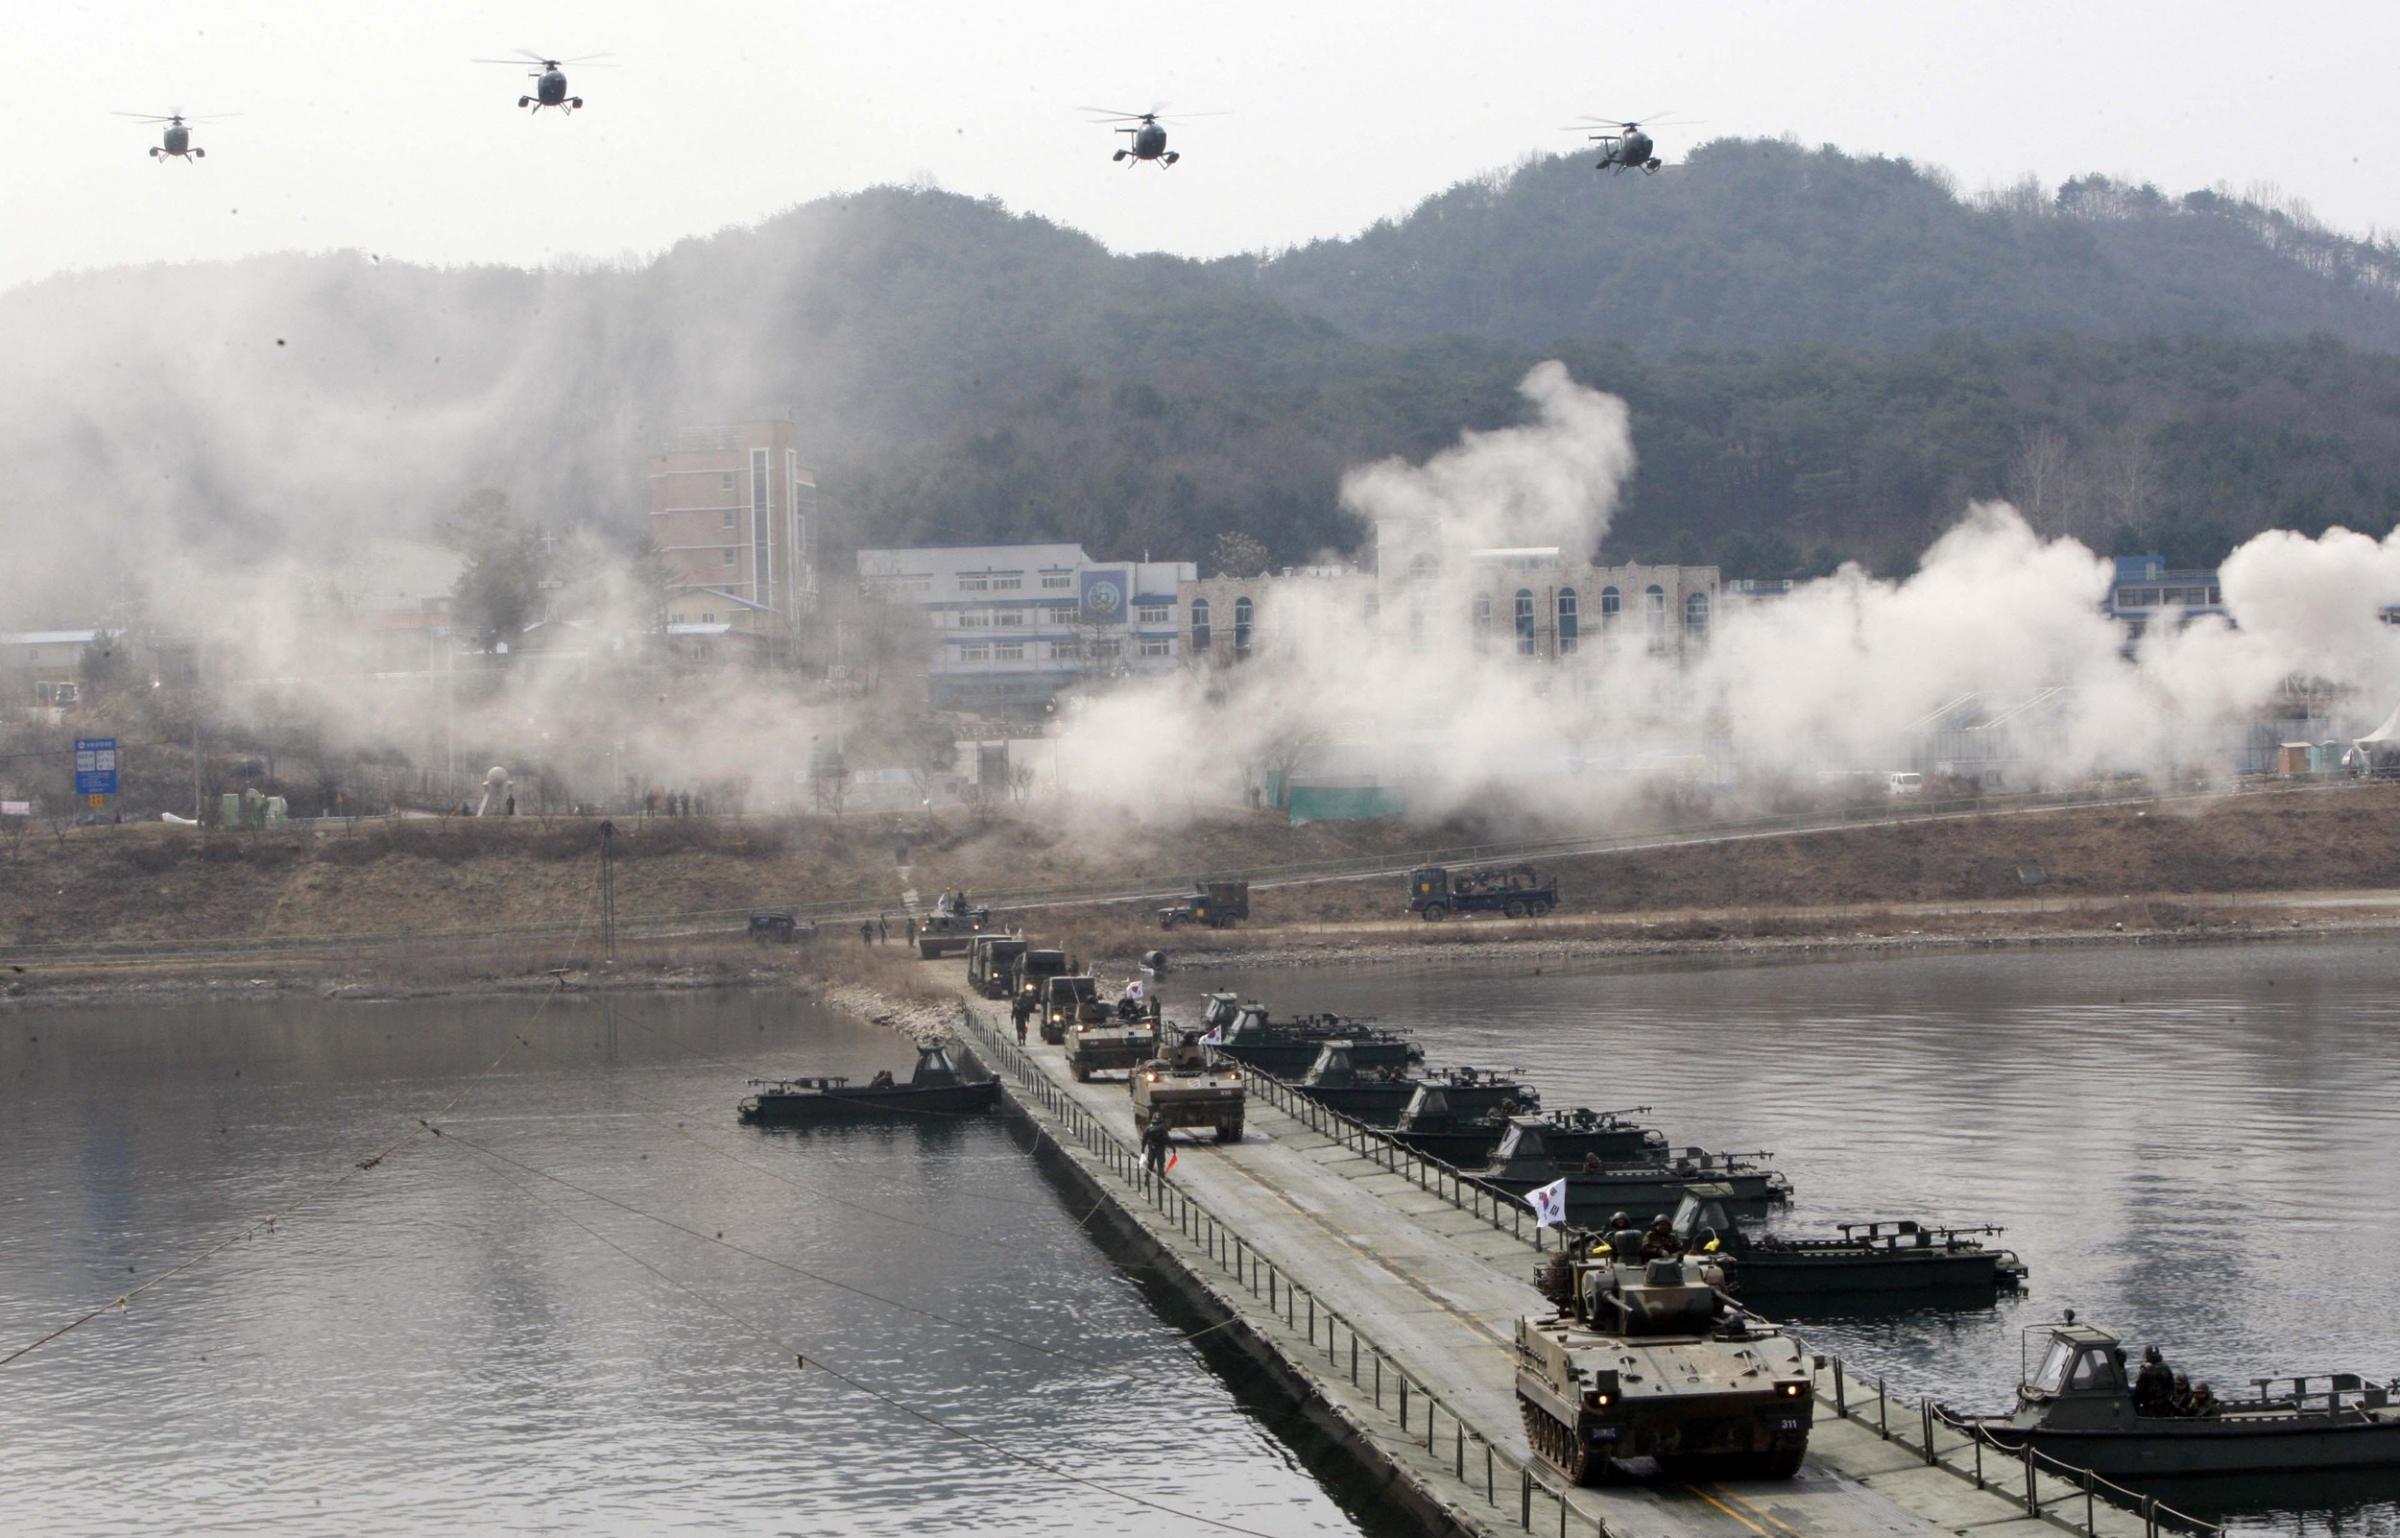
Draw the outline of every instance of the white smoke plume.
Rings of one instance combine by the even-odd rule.
[[[1388,459],[1345,480],[1345,503],[1380,527],[1380,577],[1280,580],[1261,606],[1249,662],[1126,687],[1089,703],[1070,726],[1075,797],[1137,811],[1231,798],[1267,773],[1297,769],[1329,782],[1404,786],[1414,814],[1539,810],[1577,819],[1601,818],[1679,787],[1762,796],[1931,762],[1938,729],[1998,717],[2015,747],[2004,783],[2064,785],[2111,772],[2227,776],[2244,735],[2279,718],[2287,685],[2305,679],[2337,702],[2338,721],[2313,723],[2326,736],[2375,726],[2400,696],[2400,634],[2380,617],[2400,596],[2400,534],[2382,543],[2338,529],[2316,540],[2278,531],[2250,540],[2224,564],[2220,587],[2234,619],[2163,620],[2135,648],[2104,610],[2112,563],[2072,539],[2043,539],[2008,505],[1975,504],[1905,579],[1878,579],[1853,565],[1770,600],[1718,600],[1703,640],[1678,656],[1657,654],[1630,609],[1612,634],[1586,606],[1580,647],[1556,661],[1520,655],[1505,608],[1480,637],[1469,627],[1480,570],[1473,553],[1555,546],[1570,564],[1599,547],[1634,458],[1624,405],[1544,363],[1521,386],[1537,417],[1524,427],[1472,433],[1419,467]]]

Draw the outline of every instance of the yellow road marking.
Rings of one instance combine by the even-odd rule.
[[[1695,1485],[1687,1485],[1686,1488],[1761,1538],[1770,1538],[1769,1530],[1752,1521],[1740,1511],[1720,1500],[1708,1490]],[[1778,1522],[1777,1527],[1788,1533]]]
[[[1762,1510],[1730,1492],[1719,1488],[1716,1493],[1736,1506],[1782,1533],[1794,1535],[1797,1531],[1772,1514]],[[1695,1492],[1713,1500],[1707,1493],[1694,1488]]]

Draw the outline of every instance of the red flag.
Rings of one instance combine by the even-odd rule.
[[[1171,1148],[1164,1169],[1169,1172],[1176,1166],[1179,1156],[1177,1152]]]

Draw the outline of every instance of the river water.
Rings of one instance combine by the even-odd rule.
[[[279,1211],[278,1220],[0,1371],[0,1533],[197,1532],[1050,1533],[1223,1531],[1179,1513],[1273,1535],[1410,1532],[1283,1403],[1158,1282],[1083,1226],[1089,1210],[1042,1171],[997,1117],[791,1135],[735,1127],[732,1106],[752,1073],[906,1071],[912,1054],[898,1037],[777,996],[705,995],[618,1003],[333,1004],[0,1013],[0,1356]]]
[[[1837,1221],[1902,1217],[1996,1225],[2033,1270],[2028,1296],[1979,1309],[1812,1322],[1805,1336],[1903,1395],[1930,1394],[1963,1408],[2006,1409],[2019,1369],[2019,1330],[2072,1309],[2221,1390],[2259,1376],[2355,1369],[2378,1381],[2400,1374],[2400,1156],[2400,1000],[2392,945],[2372,943],[2034,950],[1750,965],[1443,960],[1392,966],[1187,972],[1174,976],[1174,1000],[1187,1005],[1208,987],[1232,987],[1282,1013],[1326,1009],[1371,1017],[1422,1039],[1433,1063],[1522,1068],[1552,1106],[1644,1106],[1674,1144],[1773,1152],[1797,1190],[1773,1227],[1820,1234]],[[2400,1535],[2398,1476],[2377,1487],[2176,1490],[2180,1504],[2256,1514],[2239,1525],[2263,1531]]]

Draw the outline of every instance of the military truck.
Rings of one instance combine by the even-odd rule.
[[[1558,1312],[1520,1318],[1516,1329],[1518,1398],[1531,1450],[1573,1484],[1594,1484],[1610,1479],[1615,1461],[1650,1456],[1672,1477],[1694,1481],[1726,1477],[1790,1478],[1803,1461],[1813,1420],[1810,1361],[1796,1341],[1746,1313],[1720,1290],[1721,1273],[1707,1258],[1643,1249],[1643,1235],[1629,1228],[1614,1237],[1578,1231],[1536,1271],[1536,1282]]]
[[[968,956],[968,984],[983,997],[997,999],[1009,996],[1012,964],[1028,950],[1030,944],[1022,935],[980,934],[971,941]]]
[[[1071,1028],[1079,1024],[1096,1024],[1106,1019],[1109,1011],[1099,998],[1096,979],[1088,974],[1050,976],[1043,980],[1037,999],[1038,1026],[1041,1038],[1046,1044],[1063,1045]]]
[[[1510,918],[1539,917],[1549,912],[1557,903],[1556,877],[1541,878],[1529,864],[1500,869],[1453,872],[1442,866],[1419,867],[1411,872],[1409,910],[1428,921],[1439,921],[1454,913],[1499,912]]]
[[[1008,995],[1012,1002],[1012,1019],[1037,1021],[1043,1011],[1044,993],[1049,978],[1067,974],[1069,958],[1063,950],[1029,948],[1024,953],[1004,963],[1003,970]]]
[[[1128,1076],[1137,1134],[1146,1134],[1154,1122],[1167,1128],[1213,1128],[1218,1143],[1239,1142],[1242,1136],[1246,1088],[1240,1066],[1223,1058],[1212,1063],[1198,1031],[1169,1029],[1158,1056]]]
[[[1160,1021],[1154,1009],[1138,999],[1126,998],[1113,1009],[1101,1008],[1098,1019],[1075,1019],[1068,1022],[1064,1042],[1068,1067],[1078,1082],[1086,1082],[1096,1073],[1119,1072],[1131,1074],[1156,1054]]]
[[[1203,880],[1195,882],[1193,893],[1157,910],[1161,929],[1171,930],[1182,923],[1198,923],[1214,929],[1235,925],[1249,916],[1249,883],[1245,880]]]

